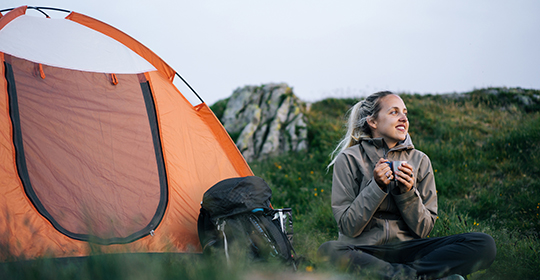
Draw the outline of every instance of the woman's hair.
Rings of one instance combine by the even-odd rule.
[[[347,131],[346,133],[335,149],[331,154],[332,159],[328,167],[332,166],[335,162],[337,155],[347,148],[359,143],[361,137],[365,135],[371,136],[371,130],[368,123],[368,117],[377,118],[378,114],[381,109],[381,104],[380,100],[384,97],[395,93],[388,91],[381,91],[372,94],[365,99],[355,104],[348,112],[349,115],[347,125]]]

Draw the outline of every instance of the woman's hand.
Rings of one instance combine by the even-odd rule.
[[[388,163],[387,164],[388,160],[381,158],[377,163],[374,169],[373,173],[373,177],[378,185],[381,189],[381,190],[386,191],[386,187],[391,181],[394,177],[392,172]]]
[[[407,163],[403,163],[397,168],[400,170],[396,176],[397,180],[401,183],[397,185],[399,186],[400,193],[404,193],[410,191],[414,184],[413,173],[413,167]]]

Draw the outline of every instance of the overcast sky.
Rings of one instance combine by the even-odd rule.
[[[305,101],[314,101],[329,97],[359,97],[380,90],[414,93],[444,93],[469,91],[476,88],[507,86],[540,89],[540,1],[532,0],[501,1],[497,0],[466,1],[462,0],[389,0],[385,1],[247,0],[184,1],[176,0],[45,0],[0,0],[0,9],[16,7],[23,5],[61,8],[78,12],[105,22],[125,32],[150,48],[183,76],[208,104],[231,95],[234,89],[247,85],[285,82],[294,89],[294,93]],[[51,12],[52,17],[66,16]]]

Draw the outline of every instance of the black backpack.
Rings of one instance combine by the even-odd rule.
[[[243,250],[252,261],[267,261],[271,259],[279,259],[296,269],[294,250],[292,246],[292,222],[291,209],[272,209],[270,199],[272,194],[271,190],[263,179],[253,176],[233,178],[220,181],[204,193],[198,220],[198,234],[204,255],[212,255],[214,251],[224,252],[228,262],[231,250]]]

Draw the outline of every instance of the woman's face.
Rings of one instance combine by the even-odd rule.
[[[381,99],[381,108],[376,119],[371,118],[368,122],[371,128],[373,138],[378,138],[383,137],[389,148],[393,148],[399,141],[405,140],[408,132],[409,124],[407,116],[407,109],[402,99],[399,96],[391,94],[386,96]]]

